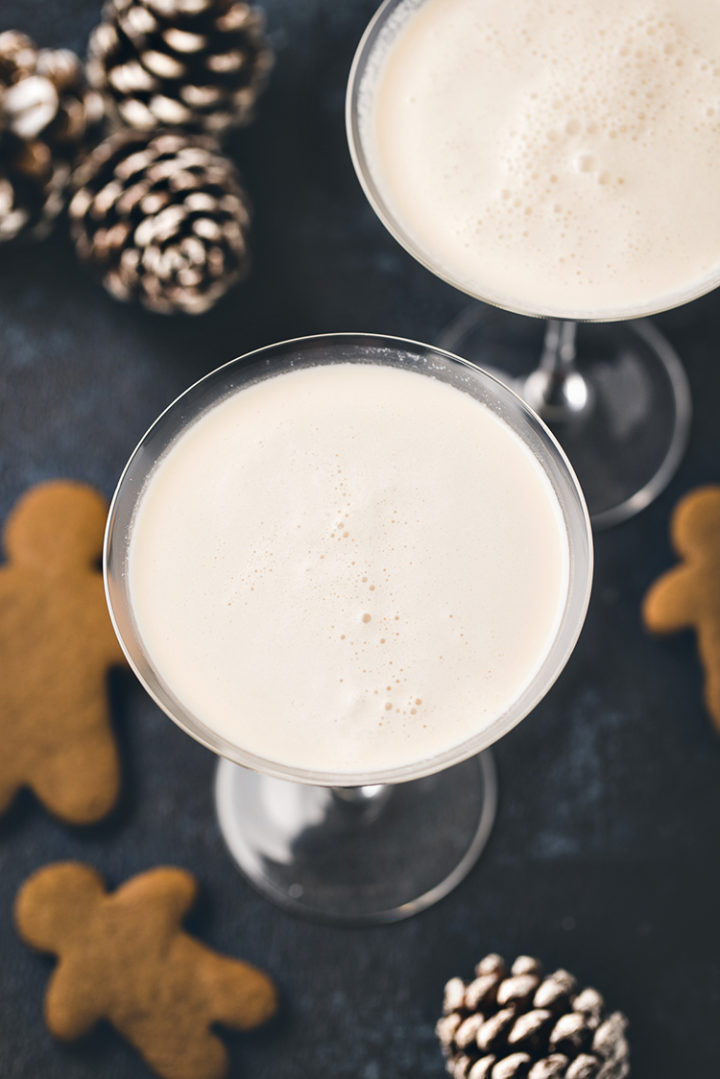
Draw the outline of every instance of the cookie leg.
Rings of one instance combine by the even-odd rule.
[[[720,626],[711,625],[700,630],[699,637],[699,648],[705,673],[704,694],[706,705],[716,729],[720,734]]]
[[[55,1037],[64,1041],[72,1041],[88,1033],[104,1013],[104,1004],[102,1000],[102,988],[94,984],[89,984],[88,979],[61,962],[52,977],[47,992],[45,1002],[45,1015],[48,1028]]]
[[[250,964],[222,956],[208,950],[203,962],[204,982],[212,987],[212,1014],[217,1021],[235,1030],[249,1030],[267,1021],[277,1011],[277,996],[274,984],[266,974]]]
[[[174,1018],[171,1023],[154,1016],[141,1023],[132,1024],[120,1030],[135,1046],[152,1069],[164,1079],[225,1079],[229,1065],[227,1051],[219,1038],[200,1023],[203,1017],[182,1015]]]
[[[89,737],[77,745],[68,745],[42,762],[28,782],[37,797],[46,808],[70,824],[91,824],[103,818],[116,802],[119,784],[119,768],[115,749],[111,736]]]

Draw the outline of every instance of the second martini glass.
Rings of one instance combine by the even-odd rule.
[[[578,474],[595,527],[610,526],[632,516],[654,499],[674,474],[685,448],[692,413],[686,374],[672,346],[645,316],[665,309],[649,301],[634,308],[583,313],[582,319],[565,309],[522,308],[498,295],[472,293],[459,277],[413,235],[386,195],[373,142],[373,99],[388,51],[428,0],[385,0],[368,26],[356,52],[349,79],[346,107],[347,132],[352,160],[368,200],[387,229],[413,257],[440,278],[479,301],[521,314],[549,319],[543,343],[530,322],[513,326],[477,303],[467,308],[439,335],[438,343],[494,371],[512,386],[554,430]],[[674,301],[682,304],[715,286],[712,280]],[[473,16],[479,9],[467,6],[469,33]],[[618,245],[624,241],[618,230]]]
[[[217,773],[216,804],[220,827],[232,855],[255,885],[277,902],[297,912],[337,922],[364,923],[398,920],[423,909],[449,892],[469,871],[485,845],[494,817],[496,791],[493,764],[485,749],[523,719],[544,696],[568,660],[584,621],[592,575],[592,545],[587,512],[577,481],[553,436],[517,396],[487,373],[441,350],[410,341],[365,334],[338,334],[290,341],[258,350],[213,372],[185,392],[157,420],[135,450],[122,475],[111,506],[105,545],[105,580],[111,617],[129,662],[147,691],[178,726],[221,758]],[[203,721],[182,698],[182,690],[159,670],[138,627],[129,569],[129,551],[139,504],[155,470],[194,424],[232,395],[275,376],[334,363],[393,366],[457,388],[483,404],[527,449],[549,482],[548,497],[556,502],[567,551],[566,588],[558,603],[559,616],[538,670],[518,687],[509,706],[483,724],[478,700],[478,730],[469,738],[428,758],[391,766],[352,768],[352,755],[340,752],[336,770],[293,765],[285,760],[262,757]],[[273,647],[272,624],[262,627],[277,682],[287,662],[281,648]],[[193,533],[193,512],[206,517],[206,507],[180,500],[181,527]],[[437,564],[454,565],[455,549],[427,547]],[[172,644],[174,628],[167,611],[159,610],[160,626]],[[471,563],[458,566],[460,587],[476,571]],[[208,571],[198,563],[213,561],[204,547],[198,554],[197,574]],[[308,723],[305,744],[311,748],[318,732]],[[429,597],[426,612],[432,626],[438,614]],[[448,482],[462,461],[446,462]],[[316,662],[321,670],[327,662],[319,645]],[[422,432],[433,446],[437,430]],[[328,708],[328,701],[317,699],[318,712]],[[247,662],[240,647],[235,663]],[[431,508],[442,519],[442,506]],[[248,504],[248,516],[258,509]]]

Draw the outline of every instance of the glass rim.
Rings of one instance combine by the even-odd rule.
[[[590,520],[580,485],[562,448],[544,423],[515,392],[486,370],[444,349],[397,336],[359,332],[342,332],[295,337],[258,348],[229,361],[195,381],[165,407],[137,443],[120,476],[110,504],[103,544],[103,577],[108,610],[116,634],[130,667],[147,693],[176,725],[211,751],[235,763],[276,778],[320,786],[356,786],[407,781],[431,775],[480,753],[522,721],[542,700],[561,673],[580,635],[589,603],[593,577],[593,547]],[[220,735],[182,705],[154,667],[132,615],[125,568],[132,517],[147,480],[164,451],[204,412],[203,408],[182,422],[147,466],[141,461],[149,443],[181,408],[212,383],[254,361],[291,360],[286,369],[297,369],[291,359],[303,349],[326,345],[393,350],[397,356],[413,356],[424,364],[430,357],[471,372],[496,403],[508,406],[521,418],[517,423],[505,421],[535,456],[551,484],[560,507],[568,543],[568,579],[564,610],[541,666],[505,711],[469,738],[432,757],[369,772],[333,771],[297,767],[259,756]],[[556,468],[566,488],[568,507],[564,505],[546,465]],[[518,425],[530,430],[545,448],[544,461],[518,429]],[[138,469],[141,484],[127,513],[128,488]],[[118,535],[118,520],[122,510],[126,534]],[[582,570],[575,578],[572,573],[576,554]],[[251,376],[229,392],[235,392],[253,381]],[[271,371],[263,377],[281,373]]]
[[[345,126],[350,155],[357,178],[371,207],[386,230],[416,261],[437,278],[475,300],[508,312],[534,318],[582,322],[618,322],[657,315],[682,306],[710,293],[720,285],[720,268],[702,283],[672,294],[664,303],[657,300],[629,308],[607,308],[600,312],[580,309],[572,310],[559,307],[548,310],[531,309],[506,301],[501,294],[477,293],[434,260],[405,230],[385,199],[376,180],[377,170],[372,169],[361,132],[358,103],[363,79],[378,38],[392,13],[409,0],[383,0],[368,23],[355,51],[349,72],[345,100]],[[415,0],[417,7],[428,0]]]

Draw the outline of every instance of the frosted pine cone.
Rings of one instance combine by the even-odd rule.
[[[90,37],[87,71],[90,81],[104,96],[109,114],[128,127],[147,131],[161,127],[218,134],[230,128],[249,124],[257,98],[265,85],[272,65],[272,53],[264,33],[264,19],[261,11],[240,0],[109,0],[103,12],[103,20]]]
[[[79,59],[69,50],[38,50],[30,38],[11,29],[0,34],[0,243],[23,235],[37,237],[45,236],[64,206],[67,184],[72,167],[81,150],[98,137],[102,106],[99,96],[87,89]]]
[[[627,1020],[620,1012],[608,1013],[603,999],[594,988],[578,992],[576,978],[562,969],[544,977],[540,963],[531,957],[518,957],[509,970],[499,955],[488,955],[475,967],[476,978],[466,985],[460,978],[452,978],[445,987],[444,1014],[435,1028],[447,1062],[447,1070],[454,1079],[624,1079],[629,1073],[629,1050],[625,1035]]]
[[[212,139],[161,132],[150,138],[140,133],[124,131],[108,138],[89,156],[73,177],[75,191],[70,206],[71,231],[79,254],[99,274],[107,290],[120,301],[136,301],[154,312],[199,314],[210,309],[247,271],[249,264],[247,240],[250,218],[248,202],[234,166],[218,151]]]

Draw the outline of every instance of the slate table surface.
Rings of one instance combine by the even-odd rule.
[[[94,864],[113,884],[159,862],[186,866],[199,876],[203,894],[189,925],[213,946],[267,967],[282,988],[283,1012],[270,1029],[248,1036],[228,1035],[233,1075],[257,1079],[431,1079],[444,1074],[433,1031],[444,981],[453,974],[467,975],[486,951],[535,954],[572,970],[630,1016],[635,1079],[715,1079],[720,1073],[720,743],[702,708],[699,669],[691,637],[649,640],[640,625],[639,606],[648,584],[673,561],[666,529],[671,506],[689,487],[720,480],[720,297],[717,293],[657,319],[688,367],[695,408],[690,448],[669,489],[641,516],[596,538],[596,577],[586,629],[563,675],[536,713],[496,746],[502,794],[496,824],[483,859],[459,888],[435,908],[400,925],[362,930],[330,928],[295,919],[257,894],[232,865],[218,832],[210,798],[215,759],[162,716],[128,673],[112,678],[113,711],[125,769],[121,804],[105,824],[71,831],[50,818],[26,796],[0,822],[0,1076],[4,1079],[127,1079],[147,1074],[135,1053],[106,1026],[72,1046],[56,1046],[42,1024],[42,998],[51,963],[28,952],[12,932],[10,913],[15,890],[33,869],[51,860],[80,857]],[[0,517],[27,486],[52,476],[70,476],[92,482],[109,496],[130,450],[157,413],[190,382],[226,360],[272,341],[315,332],[354,330],[390,333],[432,342],[463,305],[464,298],[413,262],[378,224],[355,179],[344,140],[343,101],[349,63],[375,0],[265,0],[278,65],[255,127],[233,139],[232,151],[242,168],[256,208],[254,275],[208,315],[194,320],[154,317],[113,302],[76,263],[63,232],[42,246],[0,249]],[[82,50],[99,13],[96,0],[1,0],[0,27],[26,29],[42,44]]]

